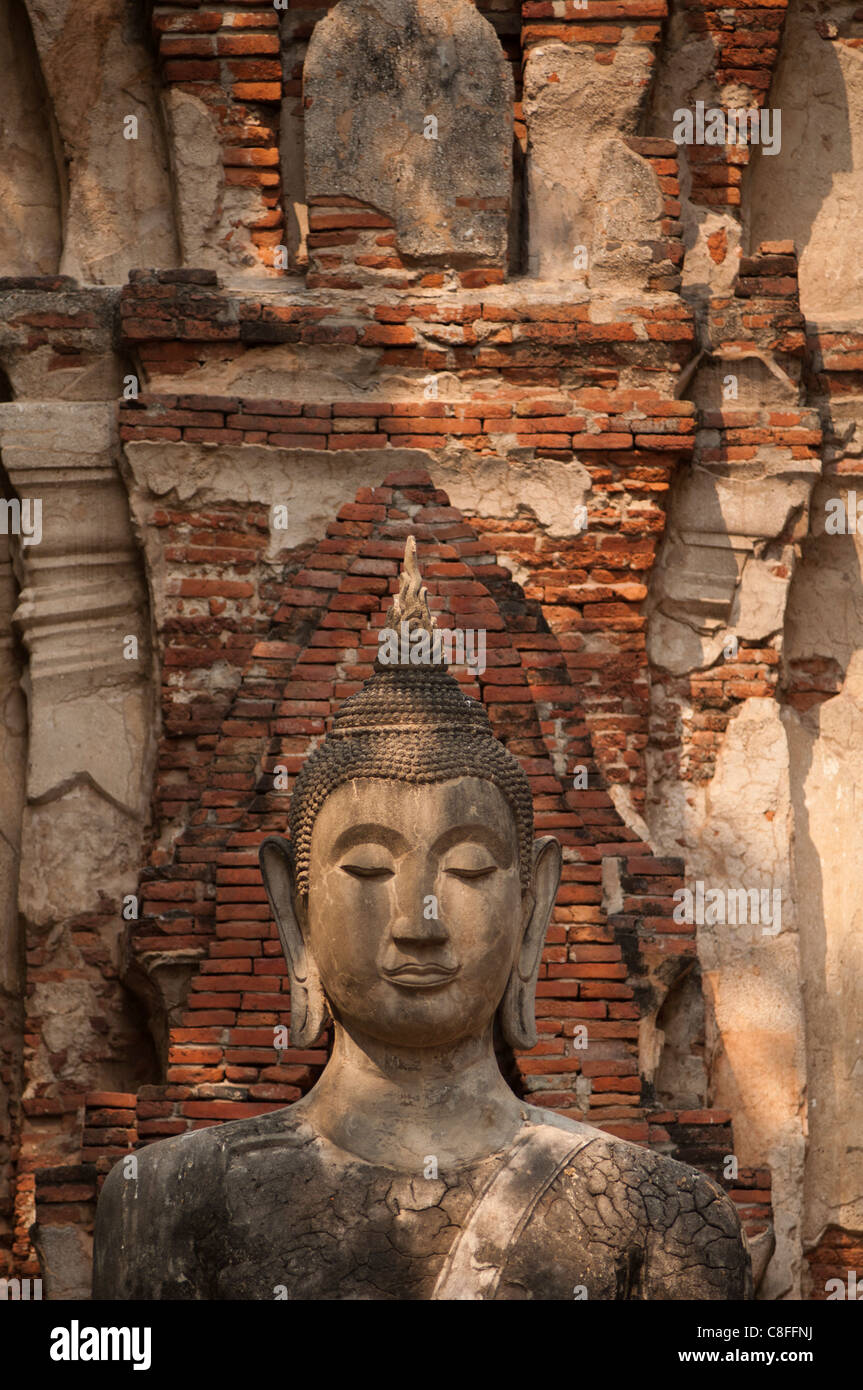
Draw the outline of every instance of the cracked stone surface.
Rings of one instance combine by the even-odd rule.
[[[507,1162],[506,1152],[430,1179],[357,1160],[318,1135],[297,1107],[156,1143],[138,1156],[138,1180],[124,1180],[121,1163],[109,1175],[100,1204],[93,1297],[116,1299],[367,1299],[422,1300],[431,1298],[441,1269],[479,1194]],[[562,1127],[590,1141],[547,1189],[507,1253],[495,1297],[501,1302],[528,1299],[738,1299],[750,1296],[751,1276],[734,1206],[717,1185],[689,1167],[574,1122],[549,1126],[541,1109],[524,1106],[523,1123],[537,1147]]]

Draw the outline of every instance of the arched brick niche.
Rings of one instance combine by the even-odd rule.
[[[324,1052],[273,1055],[273,1027],[289,1021],[288,983],[257,867],[256,848],[264,834],[285,831],[289,798],[277,784],[279,769],[292,781],[341,702],[371,673],[377,634],[396,586],[407,531],[416,534],[433,607],[455,626],[486,630],[488,668],[475,681],[456,667],[470,692],[485,702],[497,734],[522,761],[533,788],[538,832],[551,831],[565,843],[567,862],[540,986],[539,1012],[547,1039],[536,1056],[519,1059],[523,1087],[567,1112],[609,1108],[601,1087],[574,1089],[581,1058],[566,1053],[577,1020],[590,1020],[610,1075],[625,1076],[627,1097],[605,1115],[635,1137],[647,1134],[633,1108],[638,1009],[629,970],[645,973],[636,951],[615,940],[602,905],[601,856],[650,855],[619,817],[598,773],[577,687],[570,678],[564,653],[542,617],[540,604],[526,600],[484,542],[422,473],[400,473],[346,505],[280,599],[269,631],[249,648],[240,686],[212,736],[204,734],[187,754],[192,785],[167,781],[160,787],[165,812],[177,813],[176,796],[194,795],[170,854],[159,847],[141,885],[142,919],[133,932],[133,948],[143,970],[156,958],[156,977],[166,974],[168,952],[183,970],[194,955],[200,957],[176,1028],[167,1028],[166,1080],[180,1089],[227,1085],[236,1103],[289,1102],[309,1087],[324,1060]],[[667,895],[680,867],[652,864],[651,913],[666,910],[653,900],[660,889]],[[589,789],[574,792],[570,767],[584,767]],[[677,940],[682,956],[693,951],[690,932]],[[632,930],[636,917],[621,911],[618,927]],[[165,770],[179,771],[177,759],[164,758]]]
[[[304,67],[306,193],[312,233],[350,227],[370,234],[348,238],[312,236],[309,255],[315,284],[330,277],[335,285],[373,283],[377,269],[414,269],[418,282],[430,267],[483,268],[503,279],[512,196],[513,79],[493,27],[468,0],[342,0],[314,30]]]
[[[324,246],[330,228],[314,230],[311,244],[308,240],[308,211],[305,168],[305,106],[303,98],[304,65],[311,39],[318,24],[333,11],[333,3],[313,10],[301,8],[289,10],[282,19],[282,47],[285,93],[282,109],[282,174],[284,183],[288,241],[292,264],[307,265],[309,246]],[[522,87],[521,0],[481,0],[473,7],[493,29],[507,64],[500,90],[512,89],[513,131],[511,146],[512,170],[512,190],[508,232],[508,266],[513,274],[522,268],[523,186],[525,131],[521,106]],[[379,283],[391,280],[395,267],[385,262],[392,258],[385,241],[382,246],[360,247],[358,254],[377,255],[380,263],[374,268]],[[388,231],[370,226],[364,230],[386,238]],[[389,247],[393,245],[395,232],[389,231]],[[499,98],[496,92],[492,103],[499,109]],[[453,157],[448,155],[449,165],[453,167]],[[475,191],[467,196],[480,197]],[[365,238],[376,243],[376,237]]]
[[[273,785],[277,768],[285,769],[290,783],[322,736],[336,708],[371,673],[378,631],[395,590],[407,532],[415,533],[433,608],[454,625],[486,629],[488,666],[478,679],[455,667],[468,691],[486,703],[496,733],[521,760],[533,787],[537,831],[555,833],[564,845],[566,866],[542,970],[538,1008],[543,1041],[518,1063],[524,1091],[568,1114],[587,1115],[632,1138],[648,1139],[649,1094],[638,1079],[638,1022],[695,954],[692,931],[671,921],[671,894],[680,881],[681,863],[658,861],[618,815],[598,767],[578,688],[557,637],[549,630],[538,603],[526,599],[484,540],[422,472],[400,472],[343,507],[287,587],[281,587],[268,629],[248,642],[241,680],[228,706],[208,722],[205,705],[190,711],[190,737],[178,738],[178,722],[162,742],[162,811],[173,816],[185,798],[171,849],[158,844],[141,883],[142,917],[132,932],[132,950],[142,970],[164,975],[170,955],[183,969],[196,960],[184,1001],[167,1033],[166,1082],[172,1122],[218,1115],[184,1108],[224,1095],[225,1118],[233,1106],[285,1103],[309,1087],[325,1059],[325,1050],[275,1059],[272,1028],[289,1020],[288,982],[257,867],[256,848],[265,834],[286,829],[289,793]],[[585,1052],[569,1046],[577,1022],[586,1023],[591,1041]],[[588,788],[573,790],[573,769],[586,770]]]

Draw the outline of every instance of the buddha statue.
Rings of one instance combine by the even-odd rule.
[[[96,1223],[94,1297],[106,1299],[669,1299],[738,1299],[752,1296],[749,1258],[733,1204],[713,1181],[689,1166],[528,1103],[515,1095],[500,1071],[494,1047],[495,1022],[514,1049],[535,1046],[534,1000],[539,963],[561,872],[561,846],[551,837],[534,840],[531,790],[521,766],[494,736],[484,706],[464,694],[443,660],[411,536],[388,628],[408,637],[388,662],[379,654],[372,676],[336,713],[332,730],[303,766],[290,803],[290,841],[271,835],[260,847],[262,873],[290,972],[292,1044],[309,1048],[332,1023],[332,1055],[313,1090],[287,1108],[155,1142],[138,1153],[138,1175],[128,1180],[118,1162],[104,1183]]]

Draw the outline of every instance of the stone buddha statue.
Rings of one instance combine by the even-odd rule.
[[[388,614],[388,627],[409,636],[409,655],[385,664],[380,655],[370,678],[338,711],[331,732],[303,766],[290,807],[290,842],[273,835],[260,846],[262,873],[291,974],[291,1043],[309,1048],[332,1021],[333,1053],[311,1093],[285,1109],[156,1142],[138,1152],[138,1178],[124,1179],[122,1162],[110,1172],[101,1195],[96,1226],[94,1297],[112,1299],[738,1299],[752,1296],[749,1259],[734,1206],[713,1181],[688,1166],[519,1100],[499,1070],[494,1047],[495,1019],[512,1048],[535,1045],[534,1000],[539,963],[561,873],[561,848],[553,838],[534,839],[531,794],[522,767],[494,736],[484,707],[464,694],[442,658],[410,537],[398,596]]]

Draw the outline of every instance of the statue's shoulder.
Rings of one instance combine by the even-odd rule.
[[[300,1114],[294,1114],[294,1107],[285,1107],[278,1110],[185,1132],[173,1137],[155,1141],[134,1153],[134,1164],[130,1165],[128,1158],[118,1161],[106,1179],[105,1189],[128,1181],[130,1172],[149,1187],[161,1184],[190,1183],[205,1174],[223,1175],[235,1156],[277,1145],[289,1149],[302,1147],[310,1136]],[[189,1198],[194,1199],[195,1191],[189,1191]]]
[[[308,1143],[303,1121],[288,1108],[205,1128],[155,1142],[119,1160],[107,1175],[98,1203],[94,1247],[94,1296],[105,1298],[206,1298],[206,1271],[222,1268],[224,1253],[216,1248],[224,1233],[224,1214],[229,1197],[230,1172],[261,1149],[276,1151],[289,1166],[292,1152]]]
[[[557,1185],[577,1208],[581,1222],[596,1230],[596,1238],[612,1241],[620,1249],[642,1249],[641,1298],[710,1298],[741,1299],[751,1297],[751,1275],[748,1251],[735,1205],[715,1180],[689,1165],[581,1123],[555,1116],[551,1125],[547,1114],[539,1113],[541,1131],[567,1131],[578,1148],[571,1162],[562,1169]]]

